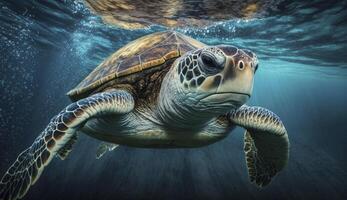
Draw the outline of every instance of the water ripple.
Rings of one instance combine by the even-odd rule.
[[[206,27],[181,27],[176,29],[208,44],[232,44],[253,50],[263,59],[277,58],[292,62],[323,66],[335,66],[341,68],[346,68],[347,58],[346,54],[347,48],[347,12],[345,12],[347,5],[346,1],[330,1],[317,0],[308,2],[284,1],[261,18],[247,19],[232,19],[228,21],[218,22]],[[29,37],[39,49],[51,48],[62,49],[68,49],[75,52],[76,57],[84,57],[86,66],[91,69],[112,52],[128,42],[136,38],[146,34],[167,29],[167,27],[154,25],[144,29],[134,30],[127,30],[104,23],[100,17],[92,13],[82,1],[27,1],[23,2],[17,0],[9,2],[1,2],[0,29],[1,40],[9,45],[16,40],[24,43],[26,39],[20,39],[15,35],[28,33]],[[21,49],[20,45],[13,48]]]

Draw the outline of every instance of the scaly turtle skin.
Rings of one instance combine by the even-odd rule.
[[[63,159],[68,155],[79,133],[85,133],[103,142],[97,153],[98,159],[108,150],[113,150],[117,145],[148,148],[162,148],[199,147],[214,143],[226,137],[237,125],[246,129],[244,149],[250,180],[261,187],[267,185],[276,174],[286,166],[289,155],[289,144],[287,132],[279,117],[267,109],[259,107],[252,107],[245,105],[252,93],[254,75],[258,67],[258,61],[256,55],[250,51],[227,45],[209,46],[203,44],[182,34],[174,32],[160,32],[143,37],[130,43],[113,54],[100,65],[75,88],[68,93],[73,102],[52,119],[45,129],[35,140],[33,144],[19,155],[17,159],[1,179],[0,186],[0,199],[5,200],[22,198],[28,190],[30,186],[34,184],[50,161],[56,155]]]

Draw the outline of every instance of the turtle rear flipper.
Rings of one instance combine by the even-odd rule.
[[[96,153],[96,159],[100,159],[107,151],[112,151],[119,146],[119,145],[111,143],[103,142],[99,145],[99,146]]]
[[[289,154],[289,142],[287,133],[285,128],[279,117],[272,112],[264,108],[244,106],[235,111],[230,113],[230,121],[245,128],[246,130],[244,137],[244,148],[250,180],[261,187],[268,185],[273,177],[287,165]]]
[[[69,146],[69,142],[73,140],[76,136],[76,132],[89,118],[109,114],[124,114],[130,112],[134,106],[134,101],[131,95],[124,91],[113,91],[109,92],[99,93],[71,104],[57,115],[51,119],[45,130],[36,138],[33,144],[19,155],[17,159],[7,171],[1,180],[0,185],[0,200],[14,200],[23,197],[26,193],[31,185],[33,185],[39,177],[43,170],[49,163],[55,155],[60,154],[64,156],[66,152],[63,154],[65,145]]]

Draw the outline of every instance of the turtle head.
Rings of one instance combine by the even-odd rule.
[[[180,108],[174,108],[175,112],[181,112],[177,116],[184,116],[189,115],[193,118],[206,115],[206,119],[212,116],[216,116],[238,108],[245,103],[250,97],[252,93],[254,75],[258,67],[258,61],[256,55],[249,50],[239,49],[233,46],[222,45],[218,46],[210,46],[188,52],[184,55],[175,61],[170,71],[164,80],[161,93],[164,104],[168,105],[166,109],[172,109],[173,104]]]
[[[253,83],[253,78],[258,66],[258,61],[255,54],[248,50],[239,49],[233,46],[220,45],[222,46],[210,46],[187,53],[177,62],[177,76],[179,77],[179,81],[186,95],[193,96],[197,100],[196,104],[207,108],[205,109],[211,108],[212,112],[221,110],[237,108],[246,102],[250,97],[252,93]]]

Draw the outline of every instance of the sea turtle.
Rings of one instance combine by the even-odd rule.
[[[257,56],[250,51],[227,45],[208,46],[181,33],[170,31],[154,33],[140,38],[128,44],[114,53],[102,63],[75,88],[68,92],[68,96],[74,101],[58,114],[53,117],[43,132],[37,137],[32,145],[21,153],[2,178],[0,184],[0,200],[20,199],[37,180],[45,167],[56,155],[64,159],[71,150],[78,133],[85,133],[100,140],[114,145],[149,148],[181,148],[200,147],[214,143],[228,136],[235,126],[240,126],[246,129],[244,137],[244,148],[250,180],[260,187],[267,185],[270,181],[286,164],[288,159],[289,144],[286,130],[279,117],[272,112],[264,108],[245,105],[252,93],[254,75],[258,67]],[[116,146],[106,145],[102,149],[98,156],[108,149],[112,149]]]

